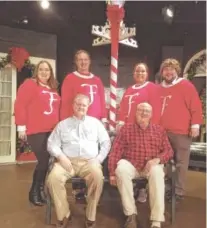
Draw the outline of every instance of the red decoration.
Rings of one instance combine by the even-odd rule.
[[[29,58],[29,54],[26,49],[17,47],[13,47],[10,49],[11,57],[11,63],[16,67],[18,71],[22,71],[21,70],[24,65],[25,61]]]

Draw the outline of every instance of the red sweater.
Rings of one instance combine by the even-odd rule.
[[[118,116],[118,120],[122,122],[133,123],[135,120],[136,108],[137,104],[139,104],[143,102],[147,102],[148,103],[152,106],[153,110],[152,123],[157,124],[159,124],[160,120],[161,106],[160,95],[160,91],[159,86],[151,82],[146,82],[146,83],[140,86],[134,85],[130,87],[126,90],[124,94],[121,102]]]
[[[60,97],[57,92],[37,84],[33,79],[27,79],[19,88],[18,90],[14,108],[15,116],[15,123],[20,126],[25,127],[28,135],[33,134],[52,131],[53,129],[59,121]]]
[[[189,81],[185,79],[179,78],[175,83],[175,84],[169,87],[165,87],[163,83],[161,86],[161,92],[162,108],[161,125],[168,131],[173,133],[182,134],[189,134],[190,126],[196,124],[202,124],[202,109],[201,102],[199,98],[198,94],[193,84]]]
[[[60,112],[61,120],[63,120],[73,115],[73,108],[72,106],[73,100],[78,93],[81,93],[89,96],[90,100],[90,104],[87,115],[100,119],[106,118],[106,109],[105,98],[104,87],[99,77],[92,75],[94,74],[86,75],[80,74],[80,73],[76,71],[72,73],[68,75],[67,75],[63,82],[61,92],[61,107]]]

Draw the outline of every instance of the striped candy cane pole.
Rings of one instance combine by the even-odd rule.
[[[117,90],[117,81],[118,63],[118,59],[119,39],[119,33],[120,23],[124,16],[124,10],[122,6],[121,8],[117,5],[108,5],[107,10],[107,17],[110,22],[111,28],[110,32],[111,34],[111,64],[110,85],[110,100],[109,121],[109,130],[111,131],[115,131],[116,125],[116,110]]]
[[[117,52],[114,56],[112,52],[111,61],[111,70],[110,87],[110,104],[109,119],[110,117],[109,126],[109,130],[111,131],[115,131],[116,125],[116,109],[117,91],[117,81],[118,63],[118,49]]]

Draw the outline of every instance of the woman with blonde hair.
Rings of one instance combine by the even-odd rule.
[[[29,201],[36,206],[41,206],[45,203],[44,186],[45,179],[48,167],[49,158],[49,154],[47,151],[47,140],[50,133],[54,128],[59,121],[60,96],[57,91],[58,84],[54,76],[53,70],[49,62],[42,60],[37,65],[34,71],[32,78],[25,80],[19,88],[17,92],[17,96],[14,109],[15,111],[15,122],[17,126],[18,136],[21,139],[26,141],[27,140],[30,145],[33,152],[34,152],[37,159],[37,164],[33,174],[33,179],[31,188],[29,194]]]

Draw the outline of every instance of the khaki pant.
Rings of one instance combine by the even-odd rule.
[[[87,197],[87,202],[86,215],[87,219],[92,220],[90,221],[95,221],[96,217],[96,213],[97,205],[99,201],[102,192],[103,184],[103,177],[102,168],[101,164],[93,162],[89,163],[87,160],[78,158],[70,158],[74,171],[72,174],[64,169],[57,161],[48,176],[47,181],[47,185],[49,189],[52,199],[53,199],[58,220],[62,220],[66,217],[69,217],[70,213],[69,205],[67,199],[67,195],[66,191],[65,184],[68,179],[72,178],[72,176],[77,175],[80,177],[85,179],[88,188]]]
[[[134,214],[137,214],[137,210],[134,197],[133,190],[133,186],[132,179],[140,177],[144,177],[144,175],[140,173],[138,173],[134,166],[128,161],[122,158],[118,163],[115,173],[117,178],[117,186],[121,197],[123,208],[124,214],[127,216]],[[148,180],[149,190],[149,200],[151,211],[151,215],[150,220],[157,221],[161,222],[164,221],[164,211],[165,207],[164,200],[164,191],[165,187],[164,180],[164,174],[163,165],[155,165],[151,170],[147,177],[145,176]]]
[[[176,134],[168,132],[168,137],[175,154],[176,170],[175,189],[176,194],[180,195],[184,195],[185,191],[185,187],[186,177],[188,169],[190,154],[190,152],[191,138],[187,135]],[[170,174],[170,171],[167,172]]]

